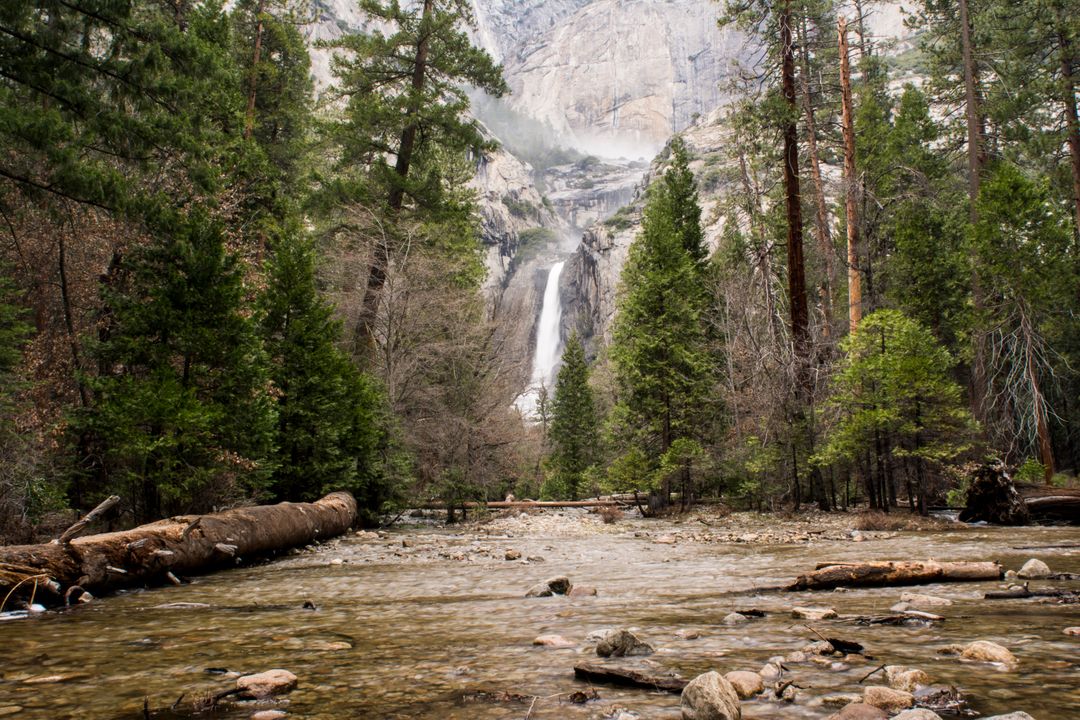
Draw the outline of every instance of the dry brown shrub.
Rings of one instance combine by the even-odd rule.
[[[597,512],[600,517],[605,524],[611,524],[620,520],[624,517],[622,510],[615,506],[601,506]]]

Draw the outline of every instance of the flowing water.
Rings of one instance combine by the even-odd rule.
[[[559,280],[566,261],[559,261],[553,265],[549,271],[544,292],[541,311],[536,330],[536,343],[533,361],[530,388],[518,398],[518,406],[524,417],[531,418],[537,410],[539,389],[543,388],[550,394],[554,390],[555,371],[561,356],[561,341],[560,328],[562,315]]]
[[[838,538],[801,544],[654,542],[665,526],[634,519],[607,526],[567,511],[565,521],[588,531],[561,533],[551,523],[529,531],[421,529],[395,531],[382,538],[352,536],[275,562],[211,575],[187,585],[119,595],[68,611],[0,623],[0,718],[141,718],[144,696],[153,708],[167,708],[183,691],[187,698],[232,687],[232,680],[212,669],[245,673],[285,667],[301,679],[283,707],[294,718],[562,719],[615,717],[621,707],[641,718],[679,718],[678,696],[599,686],[600,699],[578,706],[560,695],[587,687],[573,679],[572,665],[596,657],[585,635],[601,627],[631,627],[659,649],[654,656],[623,661],[645,668],[676,671],[687,677],[707,670],[758,669],[767,658],[795,650],[816,638],[788,613],[792,605],[833,606],[842,614],[882,614],[899,599],[899,588],[820,593],[742,595],[731,592],[785,581],[825,560],[889,559],[998,560],[1015,569],[1032,555],[1043,558],[1054,571],[1080,572],[1080,550],[1015,550],[1012,546],[1080,542],[1080,528],[975,528],[940,534],[917,532],[857,543]],[[1080,624],[1078,607],[1022,601],[981,602],[982,593],[1000,583],[926,586],[918,591],[951,598],[955,604],[940,610],[949,620],[930,628],[862,627],[848,621],[812,623],[827,635],[861,642],[874,660],[853,659],[830,669],[807,663],[789,665],[801,695],[794,705],[766,698],[742,703],[745,718],[823,718],[834,712],[817,699],[834,691],[859,692],[858,679],[882,663],[911,665],[926,670],[935,682],[955,684],[971,694],[974,709],[986,715],[1024,709],[1039,720],[1080,717],[1080,639],[1063,635],[1063,628]],[[1013,673],[936,654],[939,647],[980,639],[994,640],[1010,648],[1021,662]],[[557,573],[598,589],[596,597],[524,598],[527,587]],[[726,614],[741,607],[765,610],[767,617],[736,628],[721,623]],[[533,637],[557,632],[576,644],[567,650],[532,646]],[[477,700],[480,691],[538,696],[539,700]],[[213,717],[250,718],[251,706],[219,713]],[[506,548],[518,549],[529,562],[504,560]],[[697,640],[679,639],[676,630],[700,630]],[[309,599],[318,609],[302,609]]]

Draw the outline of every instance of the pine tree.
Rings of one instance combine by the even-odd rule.
[[[554,392],[550,436],[552,450],[550,462],[555,475],[556,484],[565,489],[572,500],[578,499],[586,471],[597,462],[599,437],[597,415],[592,391],[589,385],[589,371],[580,339],[575,332],[570,337],[564,350]]]
[[[172,233],[158,235],[128,258],[126,283],[107,297],[113,320],[110,334],[95,350],[103,374],[91,380],[96,403],[72,417],[73,430],[94,436],[100,453],[92,470],[98,493],[117,492],[128,502],[137,521],[186,510],[206,511],[216,504],[259,493],[273,469],[272,450],[274,414],[267,387],[266,360],[251,319],[243,312],[244,290],[237,261],[225,249],[220,228],[199,211],[188,217],[174,215]]]
[[[702,272],[683,241],[695,233],[678,224],[679,219],[696,217],[701,211],[683,206],[693,195],[675,194],[685,173],[685,157],[676,153],[673,166],[651,190],[645,207],[641,232],[632,245],[625,265],[613,334],[612,356],[620,389],[620,408],[617,413],[655,470],[661,458],[679,438],[692,437],[707,430],[714,417],[711,396],[716,364],[710,353],[705,320],[709,305]],[[671,489],[666,479],[660,486],[659,502],[666,505]]]
[[[352,490],[367,512],[377,513],[386,498],[368,491],[377,485],[380,471],[378,453],[383,441],[379,412],[382,400],[372,380],[359,372],[335,344],[340,336],[340,323],[333,316],[333,308],[319,297],[316,285],[314,252],[309,242],[297,233],[277,243],[268,271],[268,284],[261,299],[261,327],[277,399],[276,462],[269,489],[277,500],[310,501],[334,489]]]

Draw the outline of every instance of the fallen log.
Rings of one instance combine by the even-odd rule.
[[[355,499],[347,492],[335,492],[313,503],[282,503],[275,505],[245,507],[199,516],[179,516],[127,530],[75,538],[66,543],[56,541],[44,544],[0,547],[0,599],[17,589],[19,593],[37,592],[37,597],[56,604],[62,600],[66,588],[76,585],[97,595],[127,586],[162,584],[181,574],[199,574],[342,534],[355,522],[357,511]]]
[[[582,663],[574,666],[574,672],[577,679],[589,682],[615,685],[627,687],[634,687],[680,694],[689,681],[671,676],[656,676],[628,668],[624,668],[587,663]]]
[[[800,576],[785,589],[789,591],[823,590],[841,587],[877,586],[901,586],[953,582],[1000,580],[1003,576],[1003,568],[995,562],[941,562],[881,561],[877,562],[843,563],[820,567],[814,571]]]

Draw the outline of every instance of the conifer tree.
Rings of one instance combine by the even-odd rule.
[[[92,433],[100,453],[92,466],[97,493],[117,492],[128,502],[138,522],[185,510],[204,511],[219,503],[259,493],[273,469],[272,450],[274,414],[267,387],[266,360],[252,321],[243,311],[244,290],[237,261],[225,249],[220,227],[196,210],[189,216],[174,215],[170,233],[162,233],[130,255],[124,287],[110,290],[107,300],[113,315],[111,333],[95,350],[103,373],[90,382],[96,396],[94,405],[74,415],[73,430]]]
[[[568,340],[562,356],[562,364],[557,377],[552,405],[550,439],[552,448],[551,465],[556,477],[557,484],[563,486],[572,500],[578,499],[586,471],[595,463],[598,457],[598,422],[592,390],[589,384],[589,370],[580,339],[575,332]]]

